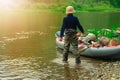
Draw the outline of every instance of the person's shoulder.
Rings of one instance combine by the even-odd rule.
[[[77,18],[77,16],[75,15],[72,16],[75,18]]]
[[[63,19],[66,19],[67,17],[68,16],[64,16]]]
[[[78,20],[78,17],[76,16],[72,16],[77,20]]]

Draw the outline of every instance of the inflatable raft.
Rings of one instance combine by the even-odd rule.
[[[79,44],[78,43],[78,47],[80,51],[80,54],[83,56],[91,57],[95,58],[106,59],[120,59],[120,45],[116,46],[106,47],[101,47],[97,48],[93,47],[87,47],[87,45]],[[58,38],[60,34],[60,31],[59,31],[55,33],[56,39],[56,44],[58,48],[64,49],[64,41],[59,41]],[[73,51],[72,46],[71,45],[70,50],[72,53]],[[84,48],[81,48],[82,47]]]

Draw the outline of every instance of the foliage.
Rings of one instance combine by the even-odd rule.
[[[88,29],[88,33],[92,33],[96,35],[97,39],[99,39],[99,37],[104,36],[108,38],[115,38],[119,40],[120,40],[119,35],[115,33],[116,29],[120,26],[112,26],[112,28],[110,29]]]
[[[119,6],[120,0],[26,0],[25,3],[25,5],[23,7],[25,6],[25,8],[27,4],[28,6],[26,7],[30,8],[34,9],[32,8],[39,9],[65,9],[66,6],[70,5],[75,6],[73,7],[77,10],[92,10],[90,11],[99,9],[102,10],[109,9],[110,11],[110,8],[120,8],[120,4]]]

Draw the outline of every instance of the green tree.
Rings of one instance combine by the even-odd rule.
[[[115,7],[120,8],[120,0],[110,0],[111,5],[113,5]]]

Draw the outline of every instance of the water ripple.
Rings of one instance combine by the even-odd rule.
[[[57,72],[56,73],[57,69],[56,71],[54,67],[54,70],[50,65],[49,67],[49,64],[39,61],[37,61],[42,59],[42,57],[27,57],[29,58],[24,58],[10,59],[6,59],[1,61],[0,64],[0,79],[3,80],[40,80],[45,79],[45,80],[50,78],[52,76],[60,77],[62,75],[56,74]],[[53,66],[55,67],[57,66]]]
[[[0,36],[0,49],[4,49],[7,43],[13,42],[17,40],[21,40],[28,39],[36,37],[34,36],[38,37],[47,35],[47,33],[39,31],[28,31],[30,32],[20,31],[22,32],[18,32],[12,35],[12,37],[10,36],[6,36],[4,35]]]

